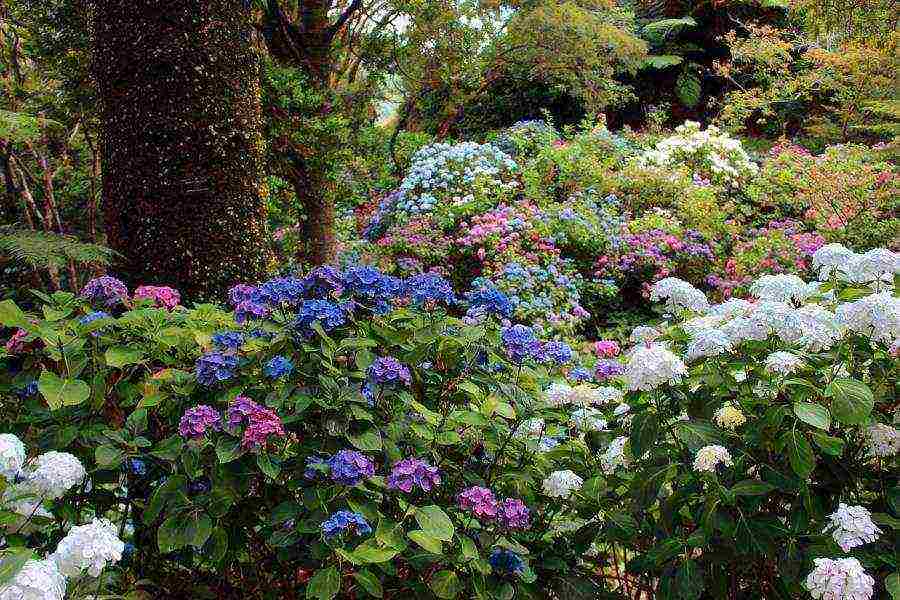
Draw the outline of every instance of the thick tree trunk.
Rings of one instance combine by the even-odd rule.
[[[310,169],[303,162],[294,161],[289,171],[288,176],[297,198],[302,205],[306,220],[300,223],[300,237],[296,259],[300,264],[320,265],[333,263],[336,259],[335,216],[334,204],[325,198],[325,180],[323,174]]]
[[[248,4],[240,0],[98,0],[95,15],[95,71],[102,102],[103,203],[110,245],[122,255],[122,275],[131,283],[172,285],[191,299],[219,298],[228,285],[238,282],[262,279],[269,258],[265,234],[265,209],[259,193],[262,158],[257,58],[251,46]]]

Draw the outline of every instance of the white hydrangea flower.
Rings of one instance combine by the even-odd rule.
[[[566,498],[570,497],[573,491],[580,490],[585,481],[571,470],[560,470],[552,473],[544,480],[542,486],[544,493],[548,496],[558,498]]]
[[[869,450],[872,455],[876,457],[883,458],[891,457],[900,452],[900,431],[890,425],[882,423],[875,423],[866,429],[865,435]]]
[[[617,404],[621,403],[624,397],[624,392],[617,388],[610,386],[600,386],[594,389],[594,404],[600,405],[609,404]]]
[[[619,436],[612,441],[606,451],[600,458],[601,464],[601,469],[603,473],[608,475],[614,473],[618,467],[627,465],[627,458],[625,454],[625,447],[628,441],[628,436]]]
[[[29,560],[10,582],[0,587],[0,600],[63,600],[66,593],[66,579],[59,570],[55,562],[51,560]]]
[[[573,388],[566,383],[556,382],[551,384],[545,393],[545,397],[547,401],[551,406],[558,407],[562,406],[570,402],[570,396]]]
[[[766,323],[761,320],[738,316],[721,325],[720,330],[728,336],[734,346],[746,341],[762,341],[768,338],[770,328]]]
[[[733,431],[745,423],[747,418],[739,408],[729,402],[718,409],[714,414],[714,421],[721,427]]]
[[[750,293],[755,297],[761,300],[768,300],[787,303],[792,301],[801,302],[808,298],[811,294],[811,289],[803,279],[793,274],[777,274],[775,275],[762,275],[750,286]]]
[[[844,326],[839,322],[835,314],[829,310],[817,304],[807,304],[797,309],[794,314],[798,319],[803,332],[798,343],[811,351],[818,352],[830,348],[843,337],[845,330]]]
[[[704,329],[696,332],[692,337],[686,348],[685,357],[688,361],[693,361],[699,358],[717,356],[729,351],[732,349],[733,343],[726,333],[717,329]]]
[[[805,585],[814,599],[819,600],[870,600],[873,596],[874,579],[866,573],[857,559],[853,558],[834,559],[818,558],[814,560],[815,566],[813,570],[807,577]]]
[[[686,281],[673,277],[667,277],[657,282],[652,286],[650,298],[653,301],[665,300],[667,308],[672,311],[680,309],[698,312],[705,312],[709,307],[709,303],[704,293]]]
[[[884,248],[875,248],[860,255],[853,261],[854,274],[859,278],[868,281],[877,281],[886,277],[890,278],[897,274],[900,274],[900,254]]]
[[[802,358],[790,352],[784,351],[777,351],[768,355],[765,360],[765,367],[768,372],[784,375],[788,375],[793,373],[803,367],[804,363]]]
[[[4,433],[0,435],[0,476],[11,482],[21,470],[25,462],[26,454],[26,450],[22,441],[16,436],[12,434]]]
[[[569,418],[569,425],[576,430],[587,432],[594,431],[601,431],[607,428],[607,422],[602,416],[599,410],[592,408],[582,408],[574,411]]]
[[[820,280],[827,280],[834,276],[839,277],[844,273],[847,266],[853,258],[857,256],[854,252],[848,249],[840,243],[832,243],[821,246],[813,255],[812,267],[818,274]]]
[[[648,326],[637,326],[632,331],[629,337],[630,343],[637,344],[654,341],[661,336],[661,332],[656,328]]]
[[[517,431],[516,436],[520,438],[536,437],[542,435],[546,428],[545,420],[541,418],[532,418],[521,422]]]
[[[630,353],[624,376],[628,382],[629,390],[651,390],[665,383],[678,383],[687,372],[687,368],[683,361],[661,344],[652,344],[645,346],[638,346]]]
[[[69,532],[60,542],[52,557],[56,562],[61,573],[69,577],[77,577],[86,571],[91,577],[98,577],[106,566],[110,563],[115,563],[121,560],[124,549],[124,543],[118,538],[115,526],[109,520],[96,518],[90,523],[85,525],[73,527]]]
[[[770,333],[774,333],[784,342],[790,344],[796,343],[804,337],[803,324],[795,309],[787,303],[773,300],[762,300],[755,305],[749,318],[757,322],[757,327],[761,328],[765,327]]]
[[[713,315],[728,318],[742,317],[747,315],[753,309],[753,304],[744,299],[738,298],[731,298],[719,304],[712,305],[708,310],[709,315]]]
[[[46,499],[56,499],[61,497],[70,489],[80,484],[85,480],[86,472],[79,460],[69,453],[51,451],[37,457],[30,467],[23,485],[38,497]]]
[[[871,518],[871,513],[865,508],[861,506],[850,506],[844,503],[840,503],[838,509],[828,517],[829,521],[823,533],[831,532],[834,540],[844,552],[848,552],[853,548],[876,541],[882,532],[874,523]]]
[[[622,403],[615,408],[613,412],[614,416],[620,416],[628,413],[631,409],[630,405],[626,404],[627,403]]]
[[[837,308],[836,313],[838,322],[855,332],[870,338],[874,341],[890,344],[896,339],[900,337],[900,298],[895,298],[888,292],[880,292],[865,297],[853,302],[840,304]]]
[[[721,464],[728,466],[733,466],[733,461],[729,452],[725,447],[718,445],[709,445],[698,450],[694,458],[693,469],[698,472],[715,472],[716,467]]]
[[[698,332],[717,328],[724,323],[728,318],[724,315],[703,315],[684,321],[680,326],[684,331],[690,335],[694,335]]]

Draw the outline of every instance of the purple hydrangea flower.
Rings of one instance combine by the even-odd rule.
[[[594,375],[597,380],[602,382],[618,376],[625,372],[625,367],[620,362],[609,359],[602,359],[597,362],[594,368]]]
[[[393,357],[379,357],[370,365],[367,372],[369,381],[374,384],[379,384],[383,385],[397,383],[401,382],[406,385],[411,384],[411,375],[408,368]]]
[[[519,555],[512,551],[504,548],[495,548],[489,557],[489,563],[497,574],[502,575],[510,575],[523,572],[525,568],[524,562]]]
[[[249,415],[248,424],[244,432],[242,439],[242,446],[246,449],[253,449],[262,447],[267,443],[270,435],[282,437],[286,434],[280,417],[271,409],[261,407]]]
[[[468,316],[475,316],[479,314],[494,314],[503,317],[507,317],[511,316],[513,308],[509,298],[502,292],[493,287],[487,286],[483,286],[469,292],[466,297],[469,305],[467,312]]]
[[[337,453],[328,460],[328,464],[332,480],[337,483],[350,486],[354,486],[368,478],[374,476],[375,471],[373,462],[370,458],[354,450],[342,450]]]
[[[413,276],[405,281],[405,287],[412,301],[416,304],[421,305],[429,302],[442,303],[448,305],[455,303],[455,296],[452,287],[448,281],[439,275],[432,273],[426,273]]]
[[[238,395],[229,406],[226,412],[226,420],[229,428],[235,428],[240,426],[249,420],[250,415],[257,411],[263,409],[260,405],[248,397]]]
[[[190,439],[197,439],[203,437],[209,428],[217,431],[221,429],[221,415],[217,410],[210,406],[206,405],[199,405],[185,411],[179,423],[179,433],[182,437]]]
[[[333,513],[326,521],[322,522],[321,529],[323,534],[326,539],[330,539],[339,536],[348,531],[353,534],[361,536],[370,534],[372,530],[369,524],[361,514],[344,510]]]
[[[458,496],[458,504],[461,510],[473,513],[478,519],[491,520],[496,518],[499,506],[497,500],[494,496],[492,491],[486,488],[478,486],[472,486],[462,491]]]
[[[504,328],[501,335],[503,345],[507,355],[511,361],[517,364],[521,364],[530,358],[534,359],[540,356],[541,348],[541,344],[531,329],[521,324],[517,324],[512,326]]]
[[[269,314],[269,310],[265,305],[257,303],[251,300],[243,300],[236,305],[234,310],[235,320],[238,324],[243,324],[250,320],[256,320],[266,318]]]
[[[229,303],[234,307],[236,307],[243,302],[252,301],[252,300],[257,287],[245,284],[237,284],[228,290],[228,295]]]
[[[520,499],[507,498],[500,503],[497,514],[497,518],[500,525],[509,529],[527,529],[530,525],[530,511]]]
[[[218,332],[212,336],[212,341],[213,345],[222,350],[239,350],[245,341],[245,337],[243,333],[235,331],[225,331],[223,332]]]
[[[110,276],[102,276],[89,280],[82,289],[79,295],[83,299],[96,306],[101,305],[108,307],[112,307],[125,302],[128,298],[128,291],[125,285],[119,280]]]
[[[289,375],[293,370],[294,366],[290,359],[281,355],[279,355],[274,357],[266,363],[264,369],[265,375],[271,379],[277,379]]]
[[[392,489],[398,489],[407,493],[411,492],[414,486],[418,487],[427,493],[442,482],[438,469],[422,460],[411,458],[407,458],[394,464],[387,481],[387,488]]]
[[[195,373],[197,380],[203,385],[209,387],[215,387],[218,383],[232,379],[238,366],[238,358],[234,355],[217,352],[208,352],[200,357],[196,362]]]

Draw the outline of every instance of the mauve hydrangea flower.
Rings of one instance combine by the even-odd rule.
[[[219,352],[208,352],[200,357],[196,363],[195,370],[195,374],[198,381],[205,386],[210,387],[216,386],[218,383],[229,380],[233,377],[238,366],[238,359],[236,356]]]
[[[593,350],[596,355],[601,358],[612,358],[618,356],[621,351],[619,344],[614,340],[601,340],[593,343]]]
[[[599,361],[595,364],[594,371],[594,376],[597,380],[602,382],[622,375],[625,371],[625,366],[617,361],[609,359],[604,359]]]
[[[245,341],[245,337],[243,333],[236,331],[224,331],[216,333],[212,336],[211,340],[214,346],[222,350],[239,350]]]
[[[497,513],[497,519],[501,526],[511,529],[527,529],[530,525],[530,511],[520,499],[506,498],[500,504]]]
[[[455,296],[452,287],[448,281],[439,275],[432,273],[426,273],[413,276],[405,282],[405,288],[411,299],[414,303],[419,305],[431,302],[449,305],[455,303]]]
[[[196,439],[203,437],[209,429],[218,431],[221,427],[221,414],[213,407],[206,405],[199,405],[185,411],[179,423],[179,433],[183,438]]]
[[[354,486],[368,478],[374,476],[375,471],[373,461],[365,455],[353,450],[342,450],[337,453],[328,460],[328,464],[332,480],[337,483],[350,486]]]
[[[524,562],[519,555],[512,551],[504,548],[495,548],[489,557],[489,563],[494,571],[500,575],[510,575],[523,572],[525,568]]]
[[[249,300],[245,300],[238,303],[235,307],[234,313],[236,323],[243,324],[250,320],[257,320],[265,318],[269,315],[269,310],[265,305]]]
[[[474,289],[466,295],[469,306],[467,313],[470,317],[478,314],[494,314],[503,317],[507,317],[511,316],[513,308],[509,298],[502,292],[491,286],[485,286]]]
[[[226,420],[229,428],[235,428],[240,426],[247,422],[249,418],[255,411],[262,410],[261,406],[250,398],[243,396],[237,396],[229,406],[226,412]]]
[[[315,268],[307,274],[303,281],[306,289],[307,296],[314,298],[321,298],[338,294],[343,290],[343,274],[337,269],[331,266],[324,265]]]
[[[358,536],[367,535],[372,532],[371,527],[361,514],[344,510],[333,513],[327,520],[322,523],[321,528],[323,534],[326,539],[331,539],[340,535],[348,531]]]
[[[243,302],[252,301],[254,295],[257,287],[245,284],[238,284],[229,289],[228,294],[229,303],[234,307],[236,307]]]
[[[254,449],[264,446],[268,441],[270,435],[282,437],[286,434],[280,417],[271,409],[261,407],[249,415],[248,423],[243,435],[242,442],[242,446],[246,449]]]
[[[6,351],[10,354],[18,354],[24,350],[25,343],[25,339],[28,335],[28,333],[25,329],[18,328],[8,340],[5,346]]]
[[[393,357],[379,357],[370,365],[367,372],[368,378],[371,383],[384,385],[387,384],[402,383],[408,386],[411,382],[411,375],[408,368]]]
[[[107,276],[102,276],[89,280],[82,289],[79,296],[93,305],[99,305],[112,307],[122,303],[128,299],[128,292],[126,286],[119,280],[113,277]]]
[[[462,491],[458,496],[458,504],[461,510],[473,513],[477,518],[489,520],[496,518],[499,507],[499,504],[492,491],[486,488],[478,486],[472,486]]]
[[[394,464],[387,481],[387,488],[392,489],[398,489],[407,493],[411,492],[414,486],[427,492],[442,483],[438,469],[419,459],[407,458]]]
[[[520,324],[518,324],[504,328],[501,333],[502,343],[507,355],[511,361],[517,364],[522,364],[525,360],[539,356],[541,350],[541,346],[532,329]]]
[[[266,376],[272,379],[277,379],[289,375],[293,370],[294,366],[290,359],[281,355],[279,355],[274,357],[265,364],[264,371]]]
[[[170,311],[179,305],[181,300],[180,293],[173,288],[165,286],[139,286],[135,291],[133,297],[136,300],[151,300],[157,308],[164,308]]]

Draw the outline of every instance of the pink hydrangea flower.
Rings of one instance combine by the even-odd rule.
[[[142,299],[152,300],[156,307],[172,310],[179,305],[181,299],[178,291],[170,287],[164,286],[139,286],[135,291],[133,296],[135,300],[144,300]]]
[[[601,358],[612,358],[619,355],[621,351],[619,344],[613,340],[601,340],[594,343],[593,348],[595,354]]]
[[[462,491],[458,497],[458,506],[464,511],[473,513],[477,518],[489,520],[496,518],[499,508],[498,503],[491,490],[478,486],[472,486]]]

